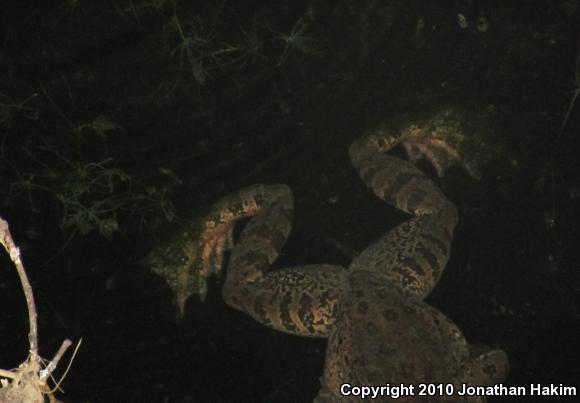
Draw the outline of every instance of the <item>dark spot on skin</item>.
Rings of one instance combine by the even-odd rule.
[[[257,191],[254,197],[254,201],[255,201],[257,205],[264,205],[266,202],[266,198],[263,192],[261,191],[258,192]]]
[[[424,233],[423,232],[422,237],[428,241],[428,242],[436,247],[440,253],[440,255],[444,256],[447,255],[448,251],[448,243],[447,243],[428,233]]]
[[[359,314],[364,315],[368,312],[368,308],[369,308],[367,303],[363,301],[360,301],[357,306]]]
[[[389,295],[387,291],[383,288],[380,288],[375,290],[375,294],[380,298],[383,299],[387,299]]]
[[[417,253],[427,261],[431,269],[436,270],[440,267],[439,266],[437,258],[429,249],[424,246],[419,246],[417,249]]]
[[[409,184],[416,178],[417,174],[413,172],[398,172],[391,182],[383,191],[383,199],[387,201],[392,204],[397,205],[396,197],[402,190],[405,187]]]
[[[325,291],[321,293],[320,292],[318,300],[321,306],[325,307],[329,306],[331,302],[330,297],[331,295],[329,291]]]
[[[385,308],[383,311],[383,317],[386,321],[391,322],[393,322],[397,320],[398,318],[398,314],[396,310],[388,308]]]
[[[292,292],[286,292],[279,302],[280,315],[280,319],[282,323],[282,325],[286,330],[290,332],[297,333],[299,329],[292,319],[291,316]]]
[[[418,276],[423,276],[426,274],[424,269],[417,260],[412,257],[406,257],[401,263],[403,266],[409,270],[418,274]]]
[[[299,304],[298,315],[301,319],[303,323],[309,323],[313,322],[312,305],[313,307],[313,298],[307,294],[303,293],[300,299]]]
[[[418,188],[408,194],[407,203],[407,209],[412,212],[417,210],[417,208],[423,204],[424,204],[424,200],[426,199],[426,194],[424,190],[420,188]]]
[[[253,310],[255,314],[261,320],[259,321],[266,324],[270,324],[271,322],[267,315],[267,312],[264,305],[264,299],[262,295],[258,296],[260,297],[255,298],[253,308]]]
[[[369,322],[366,324],[367,333],[372,336],[376,335],[379,331],[379,329],[375,322],[373,321]]]

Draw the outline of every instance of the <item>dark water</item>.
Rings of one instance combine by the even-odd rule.
[[[579,298],[577,213],[579,190],[576,160],[580,105],[571,104],[579,79],[578,1],[482,1],[314,2],[204,2],[110,2],[100,5],[79,1],[50,2],[34,7],[12,2],[0,6],[0,123],[1,215],[8,220],[22,251],[38,304],[41,354],[50,358],[65,337],[84,341],[58,396],[65,402],[309,402],[317,395],[324,357],[325,341],[290,336],[269,330],[221,302],[219,284],[214,278],[205,303],[190,299],[184,322],[174,323],[169,287],[137,263],[170,229],[227,193],[251,183],[287,183],[296,196],[295,228],[276,266],[321,262],[347,264],[351,252],[359,251],[405,216],[374,199],[355,174],[345,153],[351,141],[380,120],[444,103],[482,105],[493,110],[493,131],[484,138],[472,138],[470,154],[479,161],[482,177],[478,182],[456,168],[438,183],[461,211],[450,262],[429,302],[457,322],[469,341],[501,347],[511,357],[508,385],[557,384],[580,386]],[[0,368],[16,367],[27,352],[27,318],[18,280],[6,257],[2,257],[0,277]],[[552,397],[541,401],[577,401],[573,398]]]

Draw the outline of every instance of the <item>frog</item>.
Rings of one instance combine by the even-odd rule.
[[[485,402],[484,396],[460,396],[459,391],[466,385],[492,385],[506,379],[509,367],[507,354],[502,349],[469,343],[457,325],[441,311],[425,301],[439,281],[449,259],[454,231],[458,221],[458,209],[443,193],[431,176],[418,167],[417,161],[422,158],[430,162],[438,176],[443,178],[450,167],[460,164],[471,177],[479,176],[478,170],[464,158],[451,140],[464,136],[466,115],[458,108],[443,107],[422,115],[404,115],[387,120],[365,132],[352,142],[348,151],[350,161],[361,179],[377,198],[409,215],[409,219],[387,231],[353,259],[348,267],[330,264],[312,264],[270,270],[291,232],[293,212],[293,192],[286,184],[252,184],[221,198],[159,250],[154,250],[149,258],[153,271],[166,278],[174,293],[179,315],[183,316],[185,303],[200,279],[216,274],[223,276],[222,297],[226,304],[248,315],[258,322],[275,330],[299,336],[326,338],[327,344],[319,394],[313,399],[315,403],[343,403],[370,400],[351,392],[359,386],[408,385],[415,387],[413,393],[397,398],[402,402]],[[419,396],[419,384],[444,386],[447,393]],[[235,242],[233,235],[235,223],[244,218],[249,218]],[[390,152],[399,145],[407,152],[408,160]],[[224,273],[226,252],[230,256]]]

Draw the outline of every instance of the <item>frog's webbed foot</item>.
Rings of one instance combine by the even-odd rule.
[[[165,279],[171,289],[177,309],[177,318],[183,318],[186,301],[191,295],[198,295],[203,302],[207,292],[207,278],[213,274],[219,275],[223,269],[225,253],[233,247],[233,230],[236,220],[255,215],[262,207],[274,187],[257,184],[247,187],[222,198],[217,202],[206,212],[188,224],[152,250],[144,262],[152,271]]]
[[[190,223],[152,250],[143,262],[154,273],[162,277],[170,287],[177,310],[177,318],[183,318],[185,305],[188,298],[194,295],[198,295],[201,301],[205,300],[207,289],[207,278],[213,274],[221,274],[225,253],[232,248],[232,235],[234,222],[218,223],[209,216],[203,215]]]
[[[199,273],[203,278],[207,278],[213,274],[220,275],[223,269],[224,263],[224,257],[225,253],[230,251],[233,247],[233,237],[234,221],[223,224],[221,228],[208,236],[206,238],[200,245],[200,253],[201,257],[200,262]]]
[[[449,168],[454,165],[459,164],[473,179],[479,179],[481,175],[476,165],[471,161],[460,153],[460,146],[464,139],[461,128],[458,121],[453,117],[451,111],[443,111],[430,120],[420,125],[411,125],[407,128],[406,132],[401,141],[410,161],[414,164],[419,160],[423,158],[429,161],[440,178],[444,176]]]
[[[507,376],[509,369],[509,362],[507,354],[502,350],[489,347],[482,345],[470,345],[470,358],[465,366],[461,375],[459,381],[471,385],[491,385],[504,381]]]

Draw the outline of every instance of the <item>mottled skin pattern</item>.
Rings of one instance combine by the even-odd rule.
[[[223,251],[228,247],[234,221],[240,218],[252,216],[233,248],[222,293],[227,304],[246,313],[264,325],[290,334],[329,338],[321,390],[315,402],[353,402],[361,400],[339,395],[340,386],[344,383],[355,385],[416,384],[422,382],[487,385],[499,382],[507,375],[507,356],[500,350],[470,346],[456,325],[441,312],[423,301],[437,283],[447,262],[457,217],[456,209],[432,180],[411,163],[389,155],[387,151],[400,143],[416,152],[423,149],[441,176],[452,162],[459,162],[457,152],[444,142],[445,119],[450,118],[456,131],[460,120],[450,109],[421,119],[399,119],[383,125],[355,141],[349,149],[350,159],[361,178],[380,199],[412,215],[411,219],[390,230],[355,258],[348,269],[330,265],[313,265],[267,271],[281,249],[291,229],[293,202],[291,190],[285,185],[254,185],[221,199],[198,223],[194,243],[182,236],[174,248],[166,247],[165,252],[176,252],[182,267],[172,269],[173,277],[189,271],[195,266],[204,276],[221,268]],[[427,401],[465,401],[482,402],[482,398],[467,400],[454,396],[425,398],[409,397],[398,398],[400,402]],[[158,265],[172,263],[159,257]],[[437,120],[437,130],[432,129]]]

